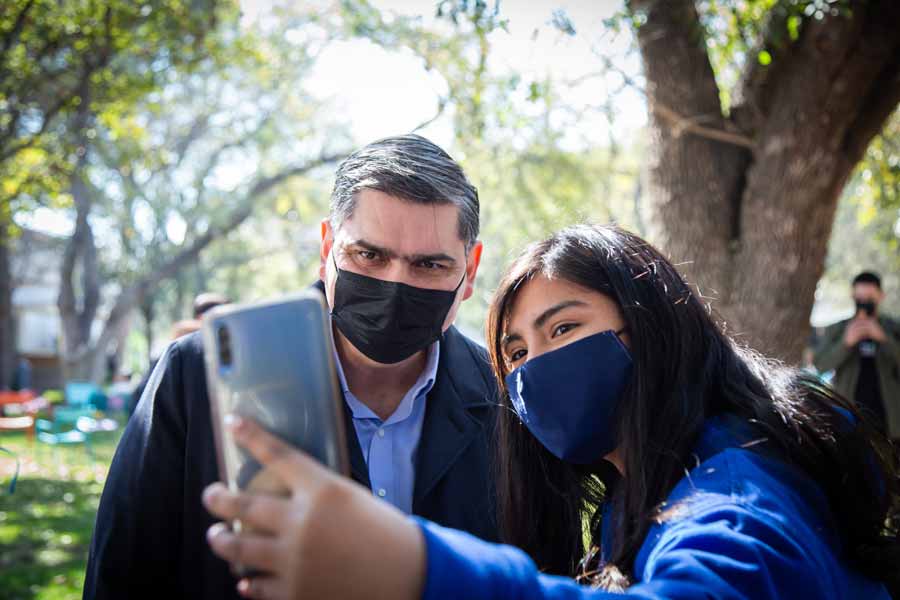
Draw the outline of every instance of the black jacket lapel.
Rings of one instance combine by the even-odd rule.
[[[470,411],[489,407],[489,398],[485,397],[483,366],[478,365],[458,332],[453,327],[442,336],[440,361],[434,387],[428,395],[424,422],[417,457],[413,504],[413,512],[418,514],[417,508],[432,489],[455,463],[470,444],[482,431],[483,425]]]

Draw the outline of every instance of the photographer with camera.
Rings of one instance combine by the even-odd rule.
[[[816,367],[822,372],[834,370],[833,386],[848,398],[855,401],[860,408],[867,411],[877,425],[893,440],[900,439],[900,323],[879,313],[879,306],[884,298],[880,277],[873,272],[863,272],[856,276],[852,283],[852,296],[856,304],[856,312],[853,317],[828,327],[814,359]]]

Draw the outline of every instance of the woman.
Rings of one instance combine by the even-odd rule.
[[[464,534],[405,517],[266,434],[252,423],[241,423],[234,433],[262,461],[273,465],[295,492],[291,500],[231,494],[216,484],[204,496],[210,510],[224,519],[243,518],[270,535],[235,536],[219,525],[209,532],[213,550],[230,561],[242,562],[272,574],[239,583],[243,595],[261,598],[619,598],[618,590],[633,598],[888,598],[900,594],[900,556],[894,516],[900,494],[890,447],[847,402],[811,378],[740,348],[724,335],[672,265],[647,242],[618,228],[576,226],[529,248],[510,268],[494,296],[488,322],[489,351],[508,411],[501,411],[498,448],[500,516],[507,540],[529,552],[487,544]],[[580,581],[538,573],[538,569],[576,575]]]

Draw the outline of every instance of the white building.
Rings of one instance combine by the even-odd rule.
[[[60,359],[61,324],[57,307],[57,298],[60,287],[60,272],[66,239],[24,228],[12,244],[11,264],[13,284],[12,307],[17,335],[17,350],[20,356],[28,360],[31,366],[31,387],[36,389],[59,388],[62,383]]]

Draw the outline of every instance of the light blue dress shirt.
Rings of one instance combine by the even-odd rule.
[[[411,515],[415,475],[415,461],[425,415],[426,395],[434,387],[440,352],[440,342],[436,341],[429,348],[425,367],[416,382],[406,393],[394,413],[383,421],[354,395],[349,388],[338,355],[335,351],[337,370],[344,397],[352,413],[352,419],[362,452],[368,467],[371,486],[373,493],[406,513]]]

